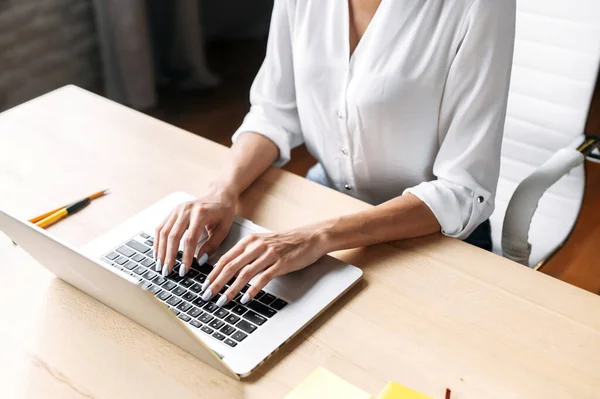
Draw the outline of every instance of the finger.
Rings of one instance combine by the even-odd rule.
[[[181,264],[179,272],[179,275],[183,277],[190,269],[196,249],[196,247],[204,230],[205,223],[203,218],[194,217],[191,221],[188,228],[186,236],[184,240],[184,252],[181,260]]]
[[[270,267],[263,271],[261,274],[241,298],[239,303],[245,304],[252,300],[271,280],[281,274],[280,270],[281,270],[282,263],[281,259],[274,264]]]
[[[274,257],[267,253],[265,253],[249,265],[242,268],[234,282],[221,297],[217,303],[217,305],[222,306],[234,298],[249,281],[260,272],[273,265],[275,261]]]
[[[219,274],[223,268],[229,261],[234,259],[242,254],[245,250],[246,246],[249,242],[245,239],[243,239],[227,252],[224,254],[214,266],[212,271],[210,272],[205,281],[202,285],[202,291],[205,291],[211,283]],[[207,252],[203,252],[206,254]]]
[[[230,224],[220,222],[209,234],[209,238],[199,247],[196,258],[200,266],[208,260],[209,256],[213,254],[225,239],[228,236]]]
[[[157,272],[161,272],[163,267],[162,262],[165,256],[167,245],[167,238],[171,230],[177,219],[177,214],[173,212],[169,217],[167,221],[160,230],[158,228],[155,234],[155,241],[157,242],[156,253],[155,257],[156,261],[155,269]]]
[[[211,279],[210,285],[203,294],[202,299],[206,302],[222,289],[228,281],[232,279],[238,271],[258,258],[264,253],[264,248],[257,246],[250,247],[246,247],[246,250],[241,254],[230,262],[224,265],[218,272],[212,271],[207,279]]]
[[[167,237],[167,246],[166,255],[164,259],[162,273],[164,277],[171,273],[174,267],[177,254],[179,250],[179,245],[182,238],[189,225],[189,219],[184,216],[180,216],[175,223],[173,227]]]

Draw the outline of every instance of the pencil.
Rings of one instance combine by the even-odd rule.
[[[67,216],[75,213],[87,206],[92,200],[108,194],[109,190],[102,190],[104,191],[97,192],[87,197],[73,203],[53,210],[30,220],[31,223],[35,223],[38,227],[45,228],[53,224]]]
[[[448,388],[446,388],[445,397],[445,399],[450,399],[451,397],[451,390]]]

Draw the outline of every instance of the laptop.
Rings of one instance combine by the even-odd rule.
[[[203,266],[195,262],[186,277],[180,277],[176,269],[166,278],[155,272],[151,249],[154,229],[176,205],[195,199],[191,195],[180,192],[171,194],[79,250],[62,242],[36,226],[0,210],[0,229],[39,262],[58,277],[140,324],[229,376],[239,378],[247,376],[361,279],[363,271],[326,255],[308,268],[273,279],[252,302],[242,305],[239,296],[221,308],[215,305],[219,295],[206,303],[200,299],[200,286],[218,259],[242,238],[250,234],[266,232],[264,228],[237,216],[226,239],[215,254]]]

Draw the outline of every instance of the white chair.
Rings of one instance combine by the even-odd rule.
[[[491,218],[494,252],[531,267],[539,266],[561,246],[568,237],[577,219],[582,203],[585,181],[583,164],[585,156],[576,149],[585,141],[584,130],[600,62],[600,0],[517,0],[517,29],[513,69],[503,147],[500,177],[496,199],[496,209]]]

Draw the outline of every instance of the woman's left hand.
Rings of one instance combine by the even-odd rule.
[[[317,229],[308,227],[278,233],[256,234],[244,238],[225,254],[220,259],[204,283],[202,299],[207,301],[217,293],[233,278],[237,275],[235,281],[219,299],[217,305],[222,306],[234,298],[247,283],[260,272],[262,273],[242,297],[240,302],[244,304],[250,301],[269,281],[278,276],[301,269],[315,262],[326,253],[323,238]]]

